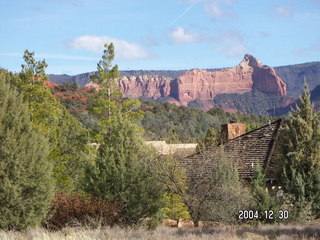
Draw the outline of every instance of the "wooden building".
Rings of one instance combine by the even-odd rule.
[[[250,181],[253,177],[257,164],[261,166],[267,178],[267,186],[269,191],[274,193],[281,188],[277,183],[276,174],[276,167],[279,157],[278,158],[277,143],[281,122],[281,119],[249,132],[245,133],[245,128],[242,124],[236,123],[232,123],[222,126],[222,136],[224,136],[224,154],[229,161],[238,169],[239,176],[241,179]],[[210,159],[210,164],[206,168],[209,173],[211,168],[214,167],[215,160],[217,161],[220,156],[221,147],[214,147],[206,151],[200,153],[196,153],[183,159],[182,164],[186,170],[187,178],[195,178],[200,176],[194,169],[193,164],[203,163],[204,159]]]

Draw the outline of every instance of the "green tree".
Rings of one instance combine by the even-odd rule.
[[[23,96],[23,100],[28,104],[28,108],[31,115],[31,121],[34,127],[38,128],[49,140],[49,161],[53,163],[53,169],[56,186],[56,191],[73,191],[76,187],[83,171],[83,164],[86,160],[87,153],[86,132],[81,125],[55,98],[50,91],[45,86],[45,82],[48,77],[46,76],[45,69],[47,66],[45,60],[37,61],[34,58],[34,53],[26,50],[23,57],[26,63],[22,65],[22,69],[18,77],[10,80],[11,82]]]
[[[167,191],[164,196],[165,203],[164,212],[167,219],[173,219],[177,221],[177,226],[180,219],[185,220],[190,218],[187,207],[186,206],[183,202],[182,197],[177,194]]]
[[[276,203],[275,201],[270,195],[266,189],[266,179],[262,169],[260,165],[257,165],[256,169],[255,170],[255,175],[253,180],[252,181],[252,191],[253,203],[251,207],[251,209],[258,210],[260,216],[264,216],[264,211],[268,211],[276,208]],[[261,220],[265,220],[267,219],[263,219]]]
[[[150,227],[154,226],[155,220],[159,220],[163,193],[161,184],[156,181],[150,168],[147,163],[149,159],[154,157],[154,154],[148,150],[144,143],[142,136],[143,130],[136,125],[135,121],[140,115],[139,111],[140,105],[140,100],[122,99],[121,89],[118,86],[118,82],[119,74],[117,65],[112,66],[112,62],[114,58],[114,48],[112,43],[105,45],[105,49],[103,53],[102,60],[97,64],[98,75],[92,77],[93,81],[99,85],[99,89],[98,93],[92,95],[90,99],[90,111],[96,118],[99,124],[98,131],[93,136],[99,140],[100,147],[97,152],[96,160],[88,165],[86,169],[83,189],[96,197],[111,201],[115,201],[120,202],[122,209],[122,215],[118,222],[127,225],[135,225],[147,217],[151,217]]]
[[[291,111],[285,125],[281,131],[280,139],[281,147],[281,157],[282,163],[280,167],[281,170],[279,176],[288,200],[294,205],[292,212],[292,216],[298,218],[304,218],[311,214],[319,217],[320,211],[320,207],[319,205],[320,199],[320,121],[319,114],[314,112],[310,99],[310,91],[305,83],[305,89],[300,98],[300,100],[296,107],[296,110],[291,110]]]
[[[197,152],[208,150],[211,148],[218,146],[222,143],[221,142],[220,136],[213,127],[209,127],[205,136],[202,140],[198,142],[197,148]]]
[[[202,220],[230,222],[235,222],[239,209],[247,209],[251,200],[248,190],[240,181],[237,169],[230,163],[225,155],[223,146],[220,146],[220,150],[216,154],[220,157],[213,159],[211,151],[205,151],[201,152],[201,160],[196,160],[192,163],[192,167],[198,178],[191,180],[188,185],[188,189],[186,199],[188,203],[188,206],[191,217],[197,221]]]
[[[141,136],[142,131],[126,117],[121,114],[118,114],[112,124],[108,126],[108,134],[104,134],[104,139],[103,144],[99,147],[96,161],[87,167],[84,183],[84,190],[96,197],[111,201],[119,201],[122,206],[122,219],[119,219],[120,223],[127,225],[135,225],[147,217],[155,217],[161,208],[163,192],[162,185],[157,181],[147,163],[151,159],[154,157],[151,151],[143,144],[143,140]]]
[[[91,112],[99,118],[106,118],[110,116],[113,112],[117,110],[117,103],[114,99],[120,99],[122,96],[121,90],[118,86],[117,82],[120,76],[117,65],[112,66],[112,62],[115,56],[113,43],[103,45],[105,48],[103,52],[102,58],[97,65],[98,75],[92,75],[91,78],[93,82],[99,85],[98,96],[96,94],[92,100],[91,107]]]
[[[118,84],[120,76],[120,72],[118,70],[118,66],[111,64],[115,56],[113,43],[103,45],[105,48],[103,52],[102,58],[97,65],[98,74],[91,76],[93,82],[99,85],[99,90],[97,94],[93,94],[89,99],[89,108],[92,114],[99,119],[101,125],[105,126],[109,124],[114,120],[111,118],[119,112],[128,116],[133,119],[138,119],[142,116],[142,112],[139,110],[141,105],[139,99],[134,100],[128,99],[122,99],[122,94],[121,89]]]
[[[231,165],[224,153],[222,145],[213,159],[212,151],[203,151],[198,154],[200,154],[198,159],[187,160],[187,165],[182,163],[186,162],[175,155],[175,161],[171,158],[162,158],[151,163],[154,172],[160,182],[164,183],[167,189],[173,193],[179,195],[187,208],[194,225],[198,228],[200,220],[209,221],[218,221],[231,222],[236,221],[236,215],[240,209],[247,209],[250,202],[250,196],[249,192],[240,181],[238,175],[236,168]],[[187,174],[191,171],[192,176]]]
[[[0,93],[0,182],[0,228],[5,229],[16,229],[20,230],[29,227],[33,227],[40,224],[46,214],[52,198],[53,187],[52,174],[52,167],[47,158],[48,154],[48,140],[38,130],[34,128],[31,122],[28,107],[23,101],[23,96],[14,89],[9,86],[8,82],[14,81],[18,81],[18,77],[4,70],[0,70],[0,82],[1,86]]]
[[[62,108],[57,125],[59,128],[57,130],[57,140],[54,145],[51,146],[51,153],[49,156],[54,163],[54,176],[56,180],[56,190],[68,193],[79,190],[81,186],[81,181],[84,175],[84,168],[88,161],[93,161],[94,156],[90,155],[91,150],[89,132],[82,127],[78,120],[75,119],[66,109]]]
[[[30,81],[30,83],[34,84],[40,81],[40,80],[44,80],[48,78],[47,77],[45,71],[45,70],[47,67],[48,66],[45,60],[40,61],[36,61],[34,58],[34,52],[30,52],[27,50],[25,50],[23,57],[25,61],[26,64],[22,64],[21,66],[22,68],[21,75],[29,79]]]

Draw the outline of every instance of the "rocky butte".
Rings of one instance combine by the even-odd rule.
[[[225,93],[237,93],[241,94],[256,89],[262,92],[274,94],[281,96],[287,95],[286,86],[284,82],[275,72],[273,68],[263,64],[252,55],[246,54],[240,64],[235,67],[214,71],[195,69],[186,72],[177,78],[173,79],[156,75],[128,76],[130,77],[123,76],[119,81],[119,87],[121,87],[124,97],[155,99],[162,98],[167,98],[168,101],[179,105],[187,106],[189,102],[196,100],[213,100],[217,95]],[[96,87],[92,83],[88,83],[86,87]]]

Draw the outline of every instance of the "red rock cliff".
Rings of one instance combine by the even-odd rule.
[[[122,89],[123,95],[124,97],[139,98],[137,97],[153,98],[157,99],[157,98],[169,96],[170,92],[170,83],[173,79],[154,75],[144,75],[142,76],[121,77],[121,80],[119,81],[119,85]]]
[[[226,93],[241,93],[248,92],[255,88],[263,92],[276,94],[282,96],[286,95],[286,85],[276,74],[273,68],[264,65],[252,56],[247,54],[238,66],[231,68],[215,71],[200,70],[196,69],[186,72],[176,80],[177,91],[172,94],[182,105],[187,105],[188,102],[198,99],[199,100],[212,100],[216,95]]]
[[[170,95],[170,83],[172,82],[172,78],[168,78],[156,75],[144,75],[140,76],[132,76],[128,77],[126,76],[122,76],[117,85],[122,89],[123,97],[138,98],[152,98],[156,99],[162,97],[166,97]],[[95,88],[97,91],[99,88],[99,86],[92,82],[90,82],[85,85],[85,87],[90,88]]]
[[[286,85],[276,74],[273,68],[264,65],[251,55],[246,54],[240,64],[235,67],[216,71],[211,71],[195,69],[186,72],[182,75],[175,79],[154,75],[131,76],[129,77],[123,76],[118,83],[122,90],[124,97],[141,98],[152,98],[156,99],[162,97],[172,97],[167,100],[178,105],[187,105],[189,101],[200,100],[213,100],[217,95],[225,93],[243,93],[251,91],[254,88],[266,93],[271,93],[283,96],[287,94],[286,89]],[[89,83],[86,87],[97,87],[95,84]]]

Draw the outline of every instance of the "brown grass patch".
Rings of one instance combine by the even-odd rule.
[[[94,229],[84,228],[65,228],[59,231],[50,231],[43,229],[36,229],[23,232],[0,232],[0,239],[11,240],[29,240],[34,239],[41,240],[99,240],[97,239],[109,240],[165,240],[234,240],[287,240],[291,239],[312,240],[320,239],[320,227],[319,223],[314,225],[262,225],[257,227],[239,226],[221,226],[208,229],[175,229],[163,226],[154,231],[148,231],[141,229],[137,229],[113,227],[103,227]]]

